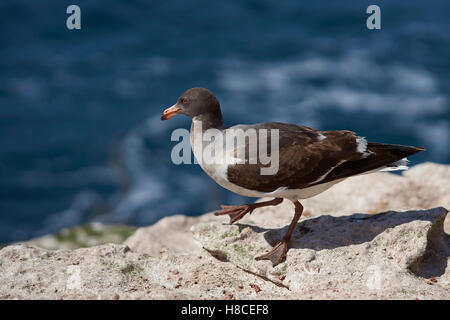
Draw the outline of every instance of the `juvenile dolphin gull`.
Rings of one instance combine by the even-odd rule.
[[[303,211],[303,207],[298,200],[312,197],[328,189],[335,184],[351,176],[380,171],[403,170],[407,169],[407,156],[425,150],[421,147],[383,144],[370,142],[350,131],[345,130],[327,131],[320,131],[308,127],[278,122],[269,122],[250,125],[240,125],[222,130],[223,120],[219,102],[209,90],[202,88],[192,88],[183,93],[175,104],[163,112],[160,120],[166,120],[180,113],[192,118],[190,134],[191,145],[196,159],[202,158],[201,151],[213,141],[205,141],[201,136],[209,129],[214,129],[224,136],[239,129],[260,131],[264,129],[270,134],[271,130],[278,130],[278,144],[279,148],[278,159],[279,167],[276,173],[269,175],[261,174],[261,169],[268,166],[258,161],[249,161],[250,156],[237,151],[251,147],[250,142],[246,139],[239,145],[234,145],[230,148],[223,148],[227,154],[220,152],[215,153],[216,161],[198,161],[203,170],[222,187],[241,195],[249,197],[274,197],[273,200],[236,206],[223,206],[215,215],[229,215],[232,224],[257,208],[278,205],[285,199],[292,201],[295,207],[294,216],[284,237],[270,252],[256,258],[258,260],[271,260],[274,267],[285,258],[292,233]]]

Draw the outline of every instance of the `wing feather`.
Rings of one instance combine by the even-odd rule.
[[[330,172],[345,162],[362,159],[364,154],[358,151],[358,145],[357,138],[353,132],[344,130],[334,131],[319,131],[308,127],[273,122],[247,126],[240,126],[229,128],[228,130],[239,128],[244,130],[252,128],[256,130],[265,129],[279,129],[279,171],[273,175],[261,175],[261,168],[264,167],[261,163],[251,164],[247,156],[242,163],[228,166],[227,175],[229,181],[244,188],[264,192],[271,192],[281,187],[285,187],[289,189],[298,189],[307,187],[325,180]],[[248,151],[248,140],[245,145]],[[244,145],[238,147],[244,148]]]

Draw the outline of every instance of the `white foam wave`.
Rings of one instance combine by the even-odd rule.
[[[326,108],[337,108],[343,111],[362,111],[395,113],[409,118],[423,115],[438,114],[444,111],[447,105],[446,96],[438,92],[435,80],[431,74],[426,71],[396,64],[388,65],[377,64],[367,55],[360,53],[350,53],[342,58],[334,60],[324,57],[316,57],[303,60],[265,64],[239,64],[239,68],[229,68],[225,67],[222,71],[221,83],[225,90],[231,91],[230,95],[249,95],[256,92],[264,92],[268,102],[278,101],[276,107],[278,111],[288,108],[296,108],[299,114],[309,109],[315,109],[319,112]],[[311,84],[316,80],[321,80],[327,84],[320,86]],[[231,104],[242,108],[242,105]]]
[[[246,111],[246,117],[258,117],[258,113],[248,112],[249,108],[264,109],[264,118],[254,119],[258,121],[282,121],[312,126],[322,129],[321,124],[326,117],[329,111],[366,116],[360,123],[365,124],[374,116],[384,116],[390,120],[390,124],[421,141],[423,145],[433,148],[432,154],[436,162],[447,156],[449,152],[441,146],[449,143],[449,124],[447,120],[435,121],[447,117],[449,107],[448,96],[440,91],[438,81],[433,74],[423,69],[398,63],[379,63],[368,52],[352,51],[338,58],[331,58],[319,56],[288,61],[265,63],[241,62],[225,63],[220,73],[222,87],[228,94],[223,106],[238,114]],[[255,103],[254,95],[260,95],[259,101]],[[385,123],[379,123],[381,130]],[[369,134],[364,131],[359,134]]]

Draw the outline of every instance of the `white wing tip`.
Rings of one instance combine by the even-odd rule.
[[[408,165],[409,161],[406,157],[402,159],[392,163],[385,167],[380,170],[381,171],[394,171],[403,170],[407,170],[409,169]]]

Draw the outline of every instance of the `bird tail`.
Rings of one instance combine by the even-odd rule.
[[[380,159],[379,167],[378,167],[380,171],[388,171],[407,170],[409,161],[407,157],[414,154],[425,150],[425,147],[418,147],[399,145],[376,143],[368,142],[367,150],[375,156],[374,158],[378,158]],[[377,161],[374,159],[374,165]]]
[[[399,145],[394,145],[369,142],[368,141],[366,151],[368,155],[362,159],[345,162],[334,169],[329,173],[324,181],[325,182],[331,181],[344,178],[351,176],[381,171],[387,171],[404,170],[408,168],[407,166],[408,160],[405,158],[411,155],[425,150],[425,148]]]

